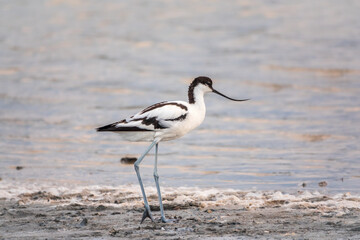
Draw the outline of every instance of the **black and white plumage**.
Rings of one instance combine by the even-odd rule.
[[[187,103],[179,101],[165,101],[150,106],[138,113],[130,117],[114,123],[98,128],[97,131],[110,131],[122,134],[125,139],[132,141],[152,141],[156,138],[161,138],[161,140],[170,140],[184,135],[175,129],[185,121],[188,116],[188,112],[189,108]],[[170,129],[172,133],[168,133]]]
[[[124,138],[130,141],[152,141],[156,139],[163,141],[172,140],[181,137],[201,124],[205,117],[206,109],[204,101],[204,94],[211,91],[226,97],[222,94],[212,88],[212,80],[207,77],[198,77],[193,81],[189,87],[188,94],[189,102],[179,101],[166,101],[154,104],[146,108],[140,112],[130,117],[114,123],[98,128],[97,131],[109,131],[122,134]],[[243,101],[248,100],[237,100],[228,98],[235,101]]]
[[[152,215],[150,209],[142,182],[139,170],[139,165],[148,152],[156,145],[154,176],[158,193],[161,213],[161,221],[168,222],[164,214],[162,203],[157,171],[157,158],[158,142],[172,140],[180,137],[197,127],[202,123],[205,117],[206,109],[204,99],[204,93],[213,92],[234,101],[245,101],[249,99],[238,100],[228,97],[217,91],[212,86],[212,81],[210,78],[201,76],[194,79],[190,85],[188,91],[188,102],[180,101],[166,101],[155,104],[148,107],[136,114],[130,117],[114,123],[97,128],[97,131],[109,131],[119,133],[121,136],[130,141],[148,141],[152,143],[140,158],[134,164],[144,200],[145,210],[141,223],[147,216],[153,221]]]

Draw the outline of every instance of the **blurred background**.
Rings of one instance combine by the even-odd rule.
[[[230,1],[116,1],[60,0],[40,1],[0,0],[0,188],[27,187],[47,184],[55,186],[112,186],[138,184],[133,166],[120,164],[120,158],[126,156],[139,156],[149,143],[129,143],[112,133],[96,133],[95,128],[130,116],[151,104],[165,100],[187,100],[187,88],[192,79],[200,75],[212,77],[216,89],[233,98],[252,98],[249,102],[235,103],[210,93],[206,96],[207,116],[203,124],[196,130],[180,139],[160,144],[159,171],[161,184],[170,187],[189,186],[243,189],[295,191],[304,189],[334,192],[360,192],[360,143],[360,23],[359,18],[360,2],[355,0],[255,1],[246,0]],[[153,155],[149,155],[142,164],[143,178],[147,186],[153,186]]]

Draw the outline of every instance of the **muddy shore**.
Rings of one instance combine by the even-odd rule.
[[[249,200],[249,193],[236,196],[245,204],[204,204],[220,197],[216,194],[211,194],[201,201],[184,201],[180,203],[170,194],[165,194],[164,198],[166,214],[168,218],[176,219],[175,223],[167,224],[157,222],[153,223],[148,219],[141,225],[140,221],[143,210],[140,197],[121,198],[110,202],[108,197],[95,199],[92,193],[85,194],[81,193],[63,196],[58,196],[42,191],[20,195],[17,199],[1,199],[0,204],[0,239],[111,239],[115,238],[126,239],[255,239],[360,239],[360,217],[359,198],[350,196],[341,199],[337,199],[322,195],[307,197],[294,201],[284,198],[278,201],[273,197],[268,197],[260,204],[251,204],[259,201],[255,198]],[[155,195],[150,195],[150,201],[155,219],[158,221],[160,214]],[[103,191],[104,196],[110,192]],[[126,206],[125,202],[132,203]]]

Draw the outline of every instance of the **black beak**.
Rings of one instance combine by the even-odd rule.
[[[230,100],[235,101],[246,101],[251,99],[234,99],[227,96],[219,92],[214,89],[212,89],[213,92]]]

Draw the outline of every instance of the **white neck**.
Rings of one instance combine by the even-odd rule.
[[[205,93],[202,88],[196,87],[195,89],[194,87],[192,94],[193,98],[193,102],[189,104],[190,111],[189,118],[190,120],[191,118],[191,124],[190,122],[189,127],[188,131],[189,131],[195,128],[200,125],[203,121],[205,117],[206,113],[206,108],[204,98],[204,93]]]
[[[195,103],[193,104],[200,106],[204,106],[205,109],[204,95],[205,93],[201,87],[196,87],[195,89],[194,87],[194,92],[193,92]]]

